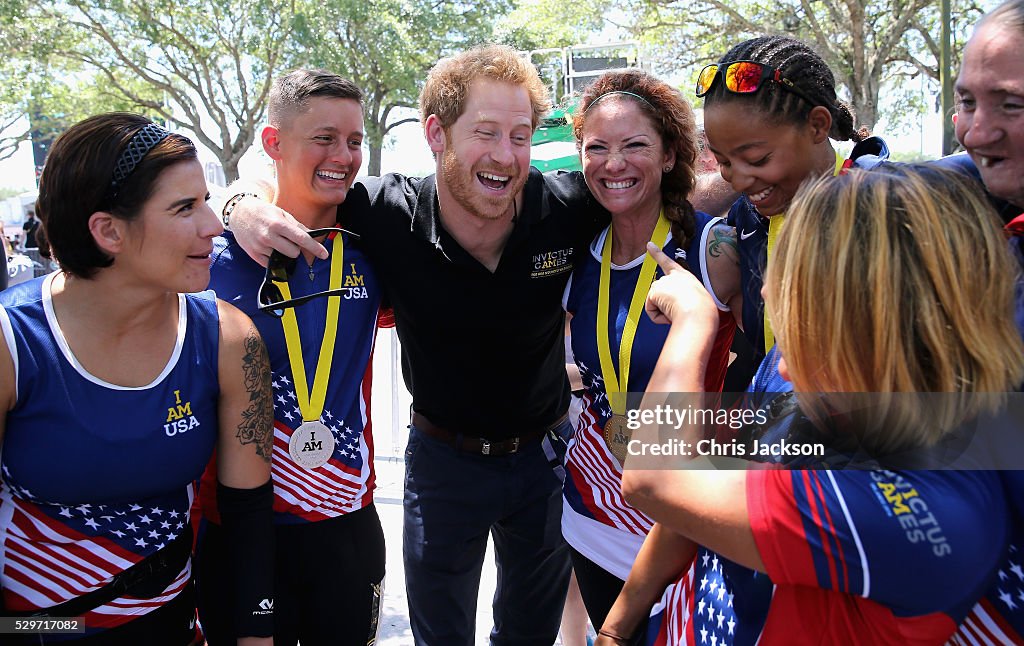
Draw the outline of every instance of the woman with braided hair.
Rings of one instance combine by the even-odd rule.
[[[788,368],[775,348],[761,366],[751,391],[769,394],[792,389],[790,375],[807,391],[887,392],[977,389],[978,402],[1012,386],[1021,373],[1021,353],[1006,320],[979,314],[977,320],[942,325],[946,310],[963,311],[967,291],[909,277],[927,267],[949,272],[957,258],[993,257],[1006,267],[986,204],[953,176],[933,170],[891,168],[834,180],[846,167],[875,167],[886,151],[880,140],[859,141],[850,161],[839,158],[828,138],[863,140],[848,107],[836,100],[832,72],[809,47],[790,38],[771,36],[743,42],[701,73],[696,93],[705,97],[705,129],[723,175],[743,195],[732,210],[743,268],[746,331],[765,330],[762,353],[775,345],[763,312],[762,275],[773,278],[774,321],[786,335]],[[602,628],[602,644],[626,643],[656,600],[647,639],[654,644],[943,643],[980,591],[1005,538],[1006,520],[998,480],[989,474],[865,471],[784,473],[766,471],[702,477],[659,471],[654,479],[633,462],[624,477],[625,498],[656,520],[624,590]],[[696,391],[679,380],[696,344],[686,343],[687,354],[667,350],[684,346],[670,337],[649,391]],[[995,308],[1008,303],[1009,292],[990,275],[960,282],[986,286],[985,302]],[[922,526],[903,528],[887,519],[898,519],[905,493],[908,510],[925,511]],[[667,311],[648,303],[649,311],[676,326],[695,317],[687,310]],[[901,351],[898,342],[880,354],[877,324],[890,326],[882,340],[927,339]],[[779,226],[803,182],[813,179],[814,187],[793,209],[793,225]],[[1003,372],[995,383],[960,376],[990,367]],[[958,252],[935,254],[936,243],[947,237]],[[976,533],[977,513],[985,513],[992,532]],[[919,435],[901,439],[917,447],[937,440]],[[915,236],[887,236],[888,230],[913,231]],[[911,381],[885,381],[893,375],[909,375]],[[949,548],[967,560],[945,558]],[[940,379],[940,367],[957,366]],[[974,513],[976,524],[960,522]],[[955,592],[944,583],[957,580]]]
[[[765,318],[761,296],[762,276],[791,200],[802,182],[824,175],[837,174],[849,166],[870,167],[889,154],[884,142],[855,126],[855,117],[849,105],[837,98],[834,75],[823,59],[805,43],[789,37],[774,35],[751,39],[732,47],[718,62],[704,67],[698,78],[696,94],[704,99],[704,119],[709,148],[719,162],[721,175],[741,196],[731,209],[727,220],[737,231],[743,289],[743,329],[755,348],[755,366],[773,346],[773,333]],[[844,159],[834,148],[830,140],[857,142],[849,159]]]
[[[584,384],[582,414],[566,453],[566,476],[563,489],[562,531],[569,545],[580,590],[593,625],[600,626],[623,584],[652,521],[621,498],[620,484],[629,438],[625,415],[638,404],[668,332],[642,314],[643,299],[658,272],[655,261],[646,254],[646,244],[651,241],[699,278],[718,307],[718,333],[707,371],[706,390],[720,392],[736,323],[734,318],[741,310],[735,231],[721,219],[695,210],[687,198],[695,184],[698,145],[693,111],[678,90],[640,69],[605,73],[586,88],[573,122],[586,182],[597,201],[611,213],[612,223],[593,240],[566,288],[565,308],[570,316],[571,349]]]

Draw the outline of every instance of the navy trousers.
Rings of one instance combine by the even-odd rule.
[[[561,484],[539,442],[528,443],[513,455],[489,456],[467,454],[412,428],[406,452],[403,552],[411,625],[417,646],[470,646],[474,645],[476,604],[483,560],[489,535],[493,538],[497,571],[497,585],[493,601],[493,628],[489,637],[493,646],[550,646],[556,639],[567,590],[570,568],[568,548],[560,533]],[[568,422],[559,431],[565,436],[569,431]]]

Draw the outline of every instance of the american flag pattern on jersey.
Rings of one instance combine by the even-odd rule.
[[[599,359],[595,325],[600,281],[601,251],[610,232],[606,228],[590,245],[587,257],[576,269],[567,287],[564,308],[573,315],[570,323],[572,351],[584,385],[583,408],[574,437],[567,448],[564,498],[569,507],[579,515],[640,538],[646,536],[653,524],[650,518],[627,503],[621,493],[621,467],[608,448],[603,437],[603,426],[612,415]],[[654,324],[647,315],[641,314],[632,345],[628,388],[631,395],[627,405],[635,407],[653,372],[668,332],[668,326]],[[643,261],[635,260],[611,272],[608,289],[610,352],[616,366],[622,334]],[[704,260],[708,237],[720,219],[698,211],[695,223],[697,233],[686,248],[680,248],[669,236],[663,247],[666,254],[689,267],[706,286],[710,285]],[[721,391],[735,325],[730,312],[719,311],[719,331],[708,365],[705,387],[710,392]],[[606,547],[593,540],[585,548],[578,542],[587,540],[583,527],[566,533],[567,541],[590,558]]]
[[[1010,644],[1024,645],[1024,552],[1021,548],[1024,543],[1024,534],[1018,526],[1013,542],[1009,546],[1007,556],[998,569],[996,578],[988,592],[971,610],[949,643],[956,646],[990,646]]]
[[[289,442],[293,430],[302,424],[295,388],[289,374],[273,373],[272,382],[275,412],[274,445],[272,460],[272,474],[275,498],[274,511],[308,521],[315,521],[340,516],[360,509],[372,502],[372,494],[375,484],[373,465],[373,447],[370,418],[368,414],[372,376],[372,352],[360,388],[358,407],[346,419],[327,403],[319,420],[331,431],[335,441],[334,453],[327,463],[315,469],[305,469],[294,462],[289,455]]]
[[[648,626],[646,643],[650,646],[715,646],[752,645],[758,642],[773,587],[767,577],[739,567],[705,548],[699,548],[696,558],[688,570],[667,588],[661,599],[653,608]],[[744,585],[758,587],[760,593],[747,597],[747,623],[741,620],[734,605],[733,581],[731,576],[734,572],[746,579]]]
[[[275,524],[312,522],[337,517],[360,509],[371,503],[374,486],[373,455],[370,415],[370,392],[377,323],[389,323],[389,312],[380,310],[381,290],[375,274],[356,240],[345,238],[343,285],[357,285],[340,298],[337,337],[320,421],[330,430],[335,441],[335,452],[327,463],[311,471],[294,464],[287,449],[293,430],[302,424],[282,321],[257,310],[257,293],[266,271],[239,248],[230,232],[214,240],[214,260],[211,267],[211,286],[218,296],[240,308],[251,317],[266,345],[271,366],[275,424],[272,470],[275,498]],[[330,298],[316,298],[295,309],[308,388],[313,386]],[[330,261],[315,260],[309,271],[296,271],[289,280],[292,297],[328,290],[330,283]],[[204,515],[213,522],[220,522],[215,499],[216,484],[213,471],[207,468],[200,491]],[[323,243],[333,253],[336,236],[332,233]]]
[[[0,525],[4,526],[1,585],[6,609],[14,611],[28,611],[51,607],[102,587],[116,575],[163,547],[187,529],[195,487],[191,484],[175,493],[158,496],[134,503],[62,505],[35,499],[31,492],[5,482],[0,489]],[[121,597],[85,613],[85,622],[90,631],[115,627],[154,610],[170,601],[185,589],[191,577],[191,563],[187,564],[160,595],[147,599]]]
[[[729,591],[723,572],[723,561],[715,554],[705,549],[700,549],[695,562],[693,618],[693,641],[697,644],[715,646],[734,643],[737,620],[733,604],[734,594]]]
[[[567,448],[566,459],[567,477],[564,488],[564,495],[574,509],[602,523],[641,537],[648,534],[654,522],[647,516],[627,503],[621,493],[622,470],[616,458],[612,455],[603,438],[603,425],[612,414],[601,375],[581,361],[576,360],[585,387],[582,410],[577,428]]]
[[[694,573],[695,565],[692,561],[686,571],[667,587],[661,598],[652,608],[646,632],[646,646],[666,646],[688,644],[692,643],[692,626],[690,620],[693,614]]]

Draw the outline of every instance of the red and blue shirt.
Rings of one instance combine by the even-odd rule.
[[[355,240],[344,237],[344,262],[337,335],[324,408],[320,418],[335,438],[334,453],[325,465],[309,470],[293,462],[288,449],[292,432],[304,422],[298,408],[295,382],[289,361],[281,319],[257,310],[257,294],[266,272],[239,247],[229,231],[215,241],[210,286],[222,298],[250,316],[267,346],[271,369],[274,401],[274,441],[272,465],[275,519],[278,524],[309,522],[336,517],[361,509],[372,502],[374,480],[371,408],[372,357],[381,302],[381,290],[375,274]],[[295,308],[307,383],[312,386],[326,324],[328,298],[315,298]],[[312,266],[300,257],[288,283],[292,298],[329,289],[331,260],[314,259]],[[212,468],[204,478],[201,494],[204,514],[217,521]],[[334,234],[323,245],[333,252]]]
[[[758,573],[701,547],[694,561],[667,590],[653,610],[647,632],[649,644],[846,644],[944,644],[991,583],[1011,533],[1008,497],[998,472],[964,471],[789,471],[773,468],[746,473],[746,499],[751,529],[767,573]],[[751,385],[753,394],[784,392],[792,388],[777,373],[777,351],[772,349]]]
[[[942,471],[895,472],[887,471],[789,471],[771,469],[747,473],[747,502],[753,534],[767,571],[767,576],[737,565],[704,550],[678,584],[672,604],[664,599],[649,636],[653,644],[802,644],[806,643],[939,644],[947,640],[986,588],[1006,544],[1008,528],[1006,504],[997,473]]]

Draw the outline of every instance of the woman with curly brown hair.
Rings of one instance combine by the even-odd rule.
[[[695,211],[687,199],[695,184],[695,161],[698,149],[693,111],[677,90],[641,70],[606,73],[586,89],[574,120],[574,131],[580,150],[585,178],[594,197],[612,214],[612,224],[597,236],[567,287],[565,305],[572,318],[570,324],[572,351],[584,383],[584,409],[567,453],[562,528],[570,547],[584,602],[594,625],[599,627],[622,586],[652,521],[621,498],[620,485],[628,438],[626,415],[638,402],[626,394],[643,392],[668,331],[641,314],[644,299],[657,271],[645,248],[650,241],[690,269],[702,282],[718,307],[718,332],[704,387],[713,392],[721,389],[735,326],[732,312],[740,313],[738,261],[735,252],[735,232],[719,219]]]

